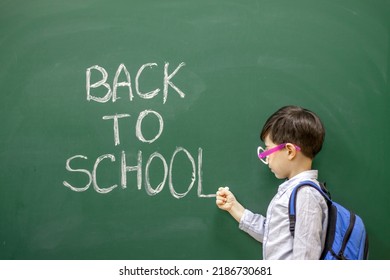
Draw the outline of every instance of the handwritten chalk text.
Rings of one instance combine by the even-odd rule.
[[[172,197],[179,199],[185,197],[197,182],[197,196],[202,198],[215,196],[215,194],[203,194],[202,179],[202,170],[203,152],[202,148],[198,148],[197,157],[193,156],[188,150],[178,145],[168,161],[160,152],[151,153],[145,163],[142,150],[137,151],[136,163],[132,165],[128,163],[126,151],[122,150],[120,156],[109,153],[101,155],[91,162],[87,155],[78,154],[70,157],[66,160],[65,169],[72,174],[84,174],[88,182],[81,187],[73,182],[63,181],[64,186],[75,192],[86,192],[92,186],[97,193],[106,194],[117,188],[126,189],[129,173],[136,174],[137,189],[141,190],[143,185],[148,196],[154,196],[161,192],[167,184]],[[120,98],[117,94],[120,87],[125,88],[128,93],[128,100],[132,101],[134,97],[131,75],[124,64],[119,64],[111,85],[108,81],[109,75],[105,68],[96,65],[86,68],[86,100],[101,103],[106,103],[111,100],[113,104]],[[160,138],[164,130],[164,120],[162,115],[155,110],[147,109],[138,113],[135,129],[135,134],[140,143],[153,144]],[[169,72],[169,63],[164,64],[162,83],[163,105],[167,102],[169,92],[173,91],[181,98],[185,98],[186,94],[173,82],[173,78],[186,63],[181,62],[173,71]],[[191,168],[190,182],[188,186],[176,186],[174,180],[174,163],[178,154],[184,155],[190,164]],[[109,186],[102,186],[96,178],[103,162],[109,162],[120,170],[120,179],[116,183]],[[120,127],[127,119],[133,116],[129,113],[102,115],[102,121],[112,121],[114,146],[120,146]],[[157,88],[148,92],[142,92],[140,88],[140,78],[147,68],[158,67],[158,63],[146,63],[140,67],[134,79],[135,91],[138,96],[143,99],[152,99],[160,93],[161,89]],[[160,182],[153,187],[151,183],[151,174],[151,163],[158,161],[162,164],[163,174]],[[157,121],[158,129],[152,136],[144,137],[143,124],[145,118],[151,118]],[[84,168],[76,168],[71,166],[81,163]],[[186,192],[178,192],[177,189],[186,189]],[[100,80],[96,81],[96,74]]]
[[[102,103],[107,103],[111,98],[112,102],[116,102],[120,97],[117,96],[117,91],[119,87],[124,87],[128,88],[129,100],[132,101],[134,97],[130,74],[124,64],[120,64],[115,74],[113,81],[112,86],[107,82],[108,77],[108,73],[103,67],[96,65],[87,68],[86,76],[87,101],[94,101]],[[166,103],[168,96],[169,88],[172,88],[181,98],[185,98],[185,93],[175,85],[172,81],[173,78],[177,73],[185,64],[184,61],[177,66],[173,72],[169,73],[169,63],[165,63],[163,77],[163,104]],[[135,86],[136,92],[142,99],[151,99],[158,95],[161,90],[160,88],[145,93],[141,92],[139,82],[140,77],[146,67],[153,68],[151,67],[158,66],[157,63],[148,63],[141,66],[138,71],[135,78]],[[107,90],[104,96],[94,96],[91,90],[104,86]],[[99,71],[102,77],[98,82],[91,84],[91,77],[92,71]],[[119,82],[118,80],[122,73],[126,76],[125,81]]]

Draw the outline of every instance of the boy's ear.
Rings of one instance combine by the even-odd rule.
[[[287,143],[285,147],[287,151],[288,155],[288,159],[291,160],[296,157],[297,150],[295,146],[296,145],[290,144],[292,143]]]

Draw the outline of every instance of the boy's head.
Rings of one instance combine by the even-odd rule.
[[[263,142],[267,136],[274,144],[291,143],[300,147],[302,154],[309,158],[313,159],[322,147],[325,135],[325,130],[323,125],[318,116],[309,110],[296,106],[286,106],[281,108],[268,118],[261,132],[260,137]]]

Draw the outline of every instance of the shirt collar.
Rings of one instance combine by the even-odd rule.
[[[282,192],[286,191],[289,187],[294,186],[300,182],[300,181],[309,180],[317,180],[318,176],[318,170],[309,170],[300,173],[288,180],[287,180],[279,186],[278,191],[278,192]]]

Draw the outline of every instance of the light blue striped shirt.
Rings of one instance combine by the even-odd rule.
[[[276,259],[319,259],[323,249],[325,241],[328,217],[328,208],[325,200],[318,191],[310,187],[302,187],[297,195],[296,208],[296,214],[295,237],[293,238],[290,232],[289,226],[288,207],[289,198],[294,187],[300,182],[306,180],[311,180],[318,184],[318,170],[309,170],[299,174],[280,185],[277,193],[271,201],[268,207],[266,217],[259,214],[255,214],[246,209],[239,224],[239,228],[246,232],[258,241],[263,243],[263,259],[267,260]]]

